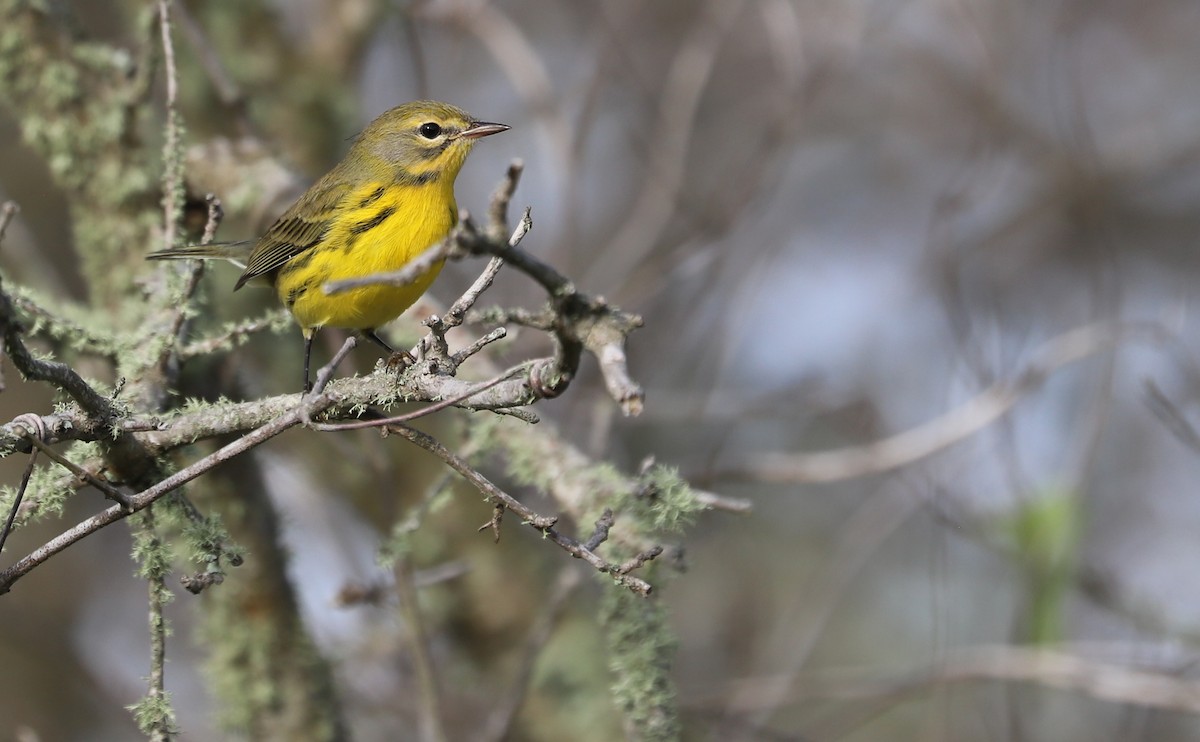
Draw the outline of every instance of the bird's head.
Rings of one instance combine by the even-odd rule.
[[[508,130],[507,125],[479,121],[462,110],[449,104],[435,101],[416,101],[397,106],[379,116],[366,127],[356,140],[354,147],[372,166],[393,168],[399,177],[419,183],[442,181],[453,182],[475,142],[480,138]]]

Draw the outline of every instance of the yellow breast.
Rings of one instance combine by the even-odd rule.
[[[389,185],[373,183],[356,190],[344,199],[321,241],[282,267],[274,283],[280,300],[303,328],[336,327],[355,329],[373,329],[391,321],[408,308],[426,291],[442,267],[440,263],[420,276],[416,282],[403,287],[369,286],[328,297],[321,288],[328,282],[399,270],[449,233],[458,217],[451,183],[436,182],[423,185]]]

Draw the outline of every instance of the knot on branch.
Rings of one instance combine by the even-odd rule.
[[[544,359],[532,364],[528,376],[528,383],[533,394],[539,399],[551,399],[560,395],[569,385],[572,378],[571,374],[565,372],[554,359]]]
[[[47,441],[47,428],[41,416],[33,413],[25,413],[15,417],[12,422],[13,425],[24,429],[23,437],[29,438],[34,437],[43,442]]]

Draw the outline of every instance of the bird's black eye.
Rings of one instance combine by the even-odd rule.
[[[431,140],[437,138],[442,132],[442,128],[439,124],[432,122],[423,123],[419,128],[419,132],[421,136]]]

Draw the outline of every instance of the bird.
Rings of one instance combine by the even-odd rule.
[[[427,290],[443,266],[440,260],[405,286],[369,285],[328,296],[323,289],[327,283],[399,270],[448,235],[459,219],[453,184],[477,140],[511,129],[507,125],[482,121],[447,103],[424,100],[400,104],[372,120],[355,139],[342,160],[303,193],[257,240],[172,247],[147,254],[149,260],[225,259],[244,268],[233,290],[252,283],[269,285],[299,326],[304,340],[304,392],[312,390],[309,367],[314,336],[323,327],[351,329],[393,354],[393,350],[375,331],[401,314]]]

